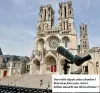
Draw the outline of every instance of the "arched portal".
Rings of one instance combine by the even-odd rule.
[[[41,73],[40,72],[40,61],[37,59],[36,58],[33,62],[34,66],[33,64],[33,71],[37,74]]]
[[[44,66],[43,66],[45,73],[51,73],[56,72],[56,61],[54,57],[52,56],[47,56],[44,60]]]

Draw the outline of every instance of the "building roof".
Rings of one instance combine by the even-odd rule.
[[[91,52],[100,52],[100,47],[93,47],[88,51]]]
[[[0,55],[3,55],[1,48],[0,49]]]
[[[21,61],[25,62],[29,61],[29,58],[28,57],[24,57],[13,55],[3,55],[4,61],[4,62],[15,61]],[[27,61],[27,59],[28,59],[28,60]]]
[[[18,57],[14,55],[15,56],[11,56],[9,59],[9,61],[21,61]]]

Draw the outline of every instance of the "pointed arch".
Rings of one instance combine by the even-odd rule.
[[[54,55],[50,53],[48,53],[45,57],[43,61],[43,69],[44,73],[52,73],[56,72],[56,59]]]
[[[33,61],[33,72],[37,74],[41,73],[40,72],[40,60],[37,58],[36,57]]]
[[[68,48],[69,46],[69,41],[70,41],[68,37],[63,37],[62,39],[63,47]]]

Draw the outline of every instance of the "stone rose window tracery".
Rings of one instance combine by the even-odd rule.
[[[52,49],[56,49],[58,47],[59,43],[59,41],[57,37],[51,37],[49,40],[49,47]]]

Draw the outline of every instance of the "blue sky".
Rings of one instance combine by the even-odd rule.
[[[57,22],[58,16],[58,6],[59,2],[65,2],[69,0],[0,0],[0,47],[2,48],[3,54],[19,55],[24,56],[31,56],[32,51],[34,48],[34,39],[36,36],[36,28],[38,20],[39,11],[39,7],[42,5],[51,4],[55,12],[55,24],[58,24],[58,20]],[[96,46],[96,47],[100,46],[100,10],[100,0],[72,0],[74,12],[74,21],[76,30],[79,37],[79,26],[82,22],[88,25],[89,43],[91,48],[92,47]]]

